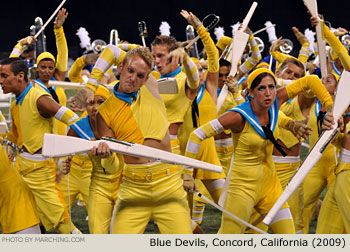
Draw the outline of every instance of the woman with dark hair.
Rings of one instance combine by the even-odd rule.
[[[283,191],[276,175],[272,158],[273,145],[284,154],[282,149],[275,140],[278,135],[277,123],[281,126],[290,130],[294,133],[300,135],[304,135],[310,130],[306,126],[284,118],[278,117],[279,106],[289,99],[310,88],[329,111],[332,106],[333,102],[329,94],[317,76],[309,76],[299,79],[288,86],[276,90],[276,80],[274,74],[268,69],[262,68],[254,71],[247,77],[249,95],[247,101],[233,108],[214,120],[197,129],[191,134],[186,149],[186,156],[193,157],[197,154],[201,141],[229,129],[233,132],[234,158],[227,195],[224,204],[224,208],[244,220],[248,222],[254,207],[262,215],[267,214]],[[295,233],[292,217],[287,203],[282,208],[276,216],[270,227],[274,233]],[[221,227],[218,233],[243,233],[245,229],[244,225],[236,221],[223,213]]]

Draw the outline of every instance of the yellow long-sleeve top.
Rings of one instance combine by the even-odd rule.
[[[350,57],[348,53],[348,51],[342,44],[339,40],[330,30],[328,26],[324,25],[323,30],[324,36],[327,41],[331,47],[339,57],[340,61],[341,61],[342,65],[346,71],[350,71]]]
[[[56,69],[60,72],[65,72],[67,71],[68,57],[68,48],[67,43],[62,25],[60,28],[54,29],[54,35],[55,33],[57,51],[56,64]]]
[[[86,65],[87,65],[85,61],[84,60],[84,56],[80,56],[82,57],[77,58],[75,62],[72,65],[68,73],[68,77],[71,82],[75,82],[82,83],[84,82],[84,80],[81,75],[81,72]],[[112,72],[112,67],[111,67],[104,73],[104,77],[105,75],[109,80],[110,75]]]
[[[9,57],[12,58],[16,58],[20,57],[20,56],[23,52],[25,48],[26,47],[22,46],[20,42],[18,42],[13,49]]]
[[[106,47],[101,54],[96,63],[90,75],[90,77],[87,84],[86,83],[86,87],[94,91],[95,92],[99,84],[99,82],[102,78],[103,77],[105,72],[113,65],[117,65],[123,61],[125,57],[126,53],[126,52],[122,50],[117,46],[109,44]]]
[[[298,97],[294,97],[289,103],[289,101],[281,105],[280,111],[284,112],[285,115],[288,116],[294,120],[298,121],[302,121],[306,119],[305,118],[301,111],[298,101]],[[288,148],[290,148],[294,146],[300,142],[300,141],[293,133],[288,130],[281,128],[279,134],[278,139],[282,141],[284,145]]]
[[[248,42],[250,43],[251,49],[251,54],[249,58],[242,64],[241,64],[239,68],[241,72],[245,73],[245,74],[252,70],[255,66],[261,59],[261,55],[259,51],[259,48],[255,40],[253,35],[252,34],[249,38]],[[222,50],[226,49],[225,48],[225,47],[230,46],[234,39],[231,38],[226,36],[222,36],[218,42],[217,41],[216,46]]]
[[[271,51],[270,54],[276,59],[277,63],[276,69],[278,69],[280,65],[285,59],[290,58],[290,57],[298,60],[304,64],[305,67],[310,54],[309,46],[309,42],[304,42],[306,43],[303,43],[301,48],[299,52],[298,58],[296,58],[290,55],[277,51]]]
[[[197,32],[199,36],[203,43],[205,49],[206,49],[208,61],[208,71],[212,73],[217,73],[219,70],[219,54],[217,49],[211,37],[210,38],[210,33],[205,29],[203,25],[201,25],[197,30]]]
[[[81,75],[81,71],[86,65],[85,61],[84,60],[84,56],[80,56],[82,57],[77,58],[73,64],[72,65],[68,73],[68,77],[71,82],[76,82],[83,83],[84,81]]]
[[[121,50],[126,51],[126,52],[141,46],[142,45],[134,44],[127,44],[124,43],[116,45],[121,49]]]

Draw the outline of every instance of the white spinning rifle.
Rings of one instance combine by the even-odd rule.
[[[242,56],[245,48],[247,44],[249,38],[249,34],[245,33],[244,31],[247,27],[250,20],[257,6],[257,2],[253,2],[253,3],[248,13],[242,23],[241,29],[237,30],[234,34],[233,42],[228,50],[228,52],[229,56],[228,56],[227,60],[231,62],[231,69],[229,75],[231,76],[235,76],[237,72],[237,67],[238,63]],[[217,113],[219,112],[226,98],[228,93],[228,89],[227,85],[224,85],[221,91],[217,101]]]
[[[97,147],[101,141],[108,144],[111,151],[131,156],[132,156],[157,160],[161,162],[173,164],[186,165],[196,168],[207,170],[219,173],[222,173],[222,167],[176,154],[169,152],[138,144],[121,141],[111,138],[102,138],[102,140],[92,141],[87,140],[75,137],[65,136],[46,133],[44,136],[42,150],[42,155],[48,157],[64,157],[91,151],[92,147]]]

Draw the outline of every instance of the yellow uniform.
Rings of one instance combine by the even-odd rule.
[[[185,191],[183,190],[180,170],[178,166],[171,165],[154,162],[154,163],[134,165],[130,164],[125,165],[123,173],[123,178],[118,195],[116,206],[116,212],[114,218],[113,233],[143,233],[149,220],[153,218],[156,221],[161,233],[191,233],[191,225]],[[145,85],[138,92],[137,100],[131,104],[133,115],[136,121],[134,125],[135,127],[139,126],[143,136],[146,139],[151,139],[162,140],[168,130],[169,123],[166,114],[166,110],[162,101],[155,99]],[[117,95],[119,93],[113,92]]]
[[[349,210],[350,202],[349,198],[350,192],[349,188],[350,168],[350,151],[346,149],[342,148],[340,152],[339,163],[335,169],[336,178],[334,183],[330,187],[323,201],[318,220],[317,224],[316,233],[321,234],[340,234],[345,231],[348,235],[350,232],[350,214]],[[349,138],[350,125],[348,122],[346,129],[346,133],[345,138]]]
[[[68,177],[64,175],[58,184],[58,186],[62,192],[64,196],[64,200],[67,206],[71,207],[75,200],[80,194],[82,197],[82,199],[88,207],[89,189],[91,179],[92,165],[90,158],[86,155],[82,154],[77,154],[72,159],[71,166],[69,174],[69,194],[68,191]]]
[[[275,168],[282,187],[284,189],[300,165],[300,156],[289,156],[285,157],[278,156],[274,156]],[[288,202],[293,218],[296,232],[302,232],[303,226],[302,218],[303,206],[303,194],[302,183],[288,200]],[[301,121],[306,120],[300,109],[297,96],[290,101],[282,105],[280,110],[286,114],[289,117],[296,121]],[[295,145],[299,144],[300,140],[293,135],[291,131],[281,128],[280,129],[278,139],[289,149]]]
[[[0,185],[0,224],[4,233],[14,233],[35,226],[39,224],[39,219],[34,198],[32,193],[13,166],[8,158],[6,153],[2,146],[0,146]]]
[[[274,203],[282,192],[281,187],[274,169],[272,158],[272,152],[273,144],[268,140],[263,138],[253,127],[247,120],[241,133],[233,133],[233,142],[235,157],[231,171],[230,182],[224,205],[224,208],[244,220],[248,221],[254,208],[261,214],[265,214],[270,210]],[[222,221],[219,233],[244,233],[245,227],[227,215],[223,214]],[[281,220],[272,224],[271,229],[276,233],[284,232],[289,233],[294,233],[294,228],[292,224],[290,212],[283,212]],[[223,129],[217,130],[219,126],[215,125],[220,123],[215,120],[201,127],[207,137],[224,130]],[[198,142],[193,137],[197,134],[196,130],[191,136],[189,141]],[[186,154],[191,157],[192,150],[187,149]],[[278,127],[274,131],[275,138],[278,134]],[[288,208],[285,204],[283,208]],[[190,148],[188,144],[187,148]]]
[[[309,225],[314,212],[321,193],[327,185],[329,189],[335,179],[335,175],[334,172],[337,162],[336,150],[334,145],[330,144],[323,153],[322,157],[312,169],[306,177],[303,184],[304,198],[304,202],[303,219],[304,229],[303,233],[309,233]],[[310,151],[318,139],[317,117],[320,105],[317,101],[313,106],[310,111],[310,118],[308,124],[313,130],[309,139]]]
[[[53,228],[57,228],[60,233],[69,233],[75,230],[75,226],[72,224],[72,230],[70,230],[71,225],[69,215],[63,199],[62,193],[55,184],[55,180],[56,170],[54,160],[45,158],[40,154],[33,154],[41,149],[43,140],[44,133],[52,133],[53,122],[54,118],[45,118],[40,115],[37,108],[37,100],[42,96],[46,94],[35,88],[32,88],[31,82],[17,100],[13,110],[13,128],[17,131],[11,135],[16,137],[15,142],[21,147],[25,147],[28,152],[23,153],[17,156],[16,164],[19,168],[24,180],[33,192],[38,209],[40,220],[47,230]]]

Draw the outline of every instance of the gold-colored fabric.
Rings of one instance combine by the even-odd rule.
[[[180,171],[165,177],[148,182],[146,181],[134,180],[125,176],[123,178],[117,200],[113,226],[113,233],[132,234],[139,234],[143,233],[149,221],[153,218],[162,234],[181,234],[192,233],[189,209],[186,197],[186,193],[183,188]],[[134,165],[126,165],[124,170],[133,173],[141,173],[145,174],[169,170],[173,165],[161,163],[150,163],[152,164]]]
[[[42,146],[43,138],[44,133],[53,133],[52,127],[54,118],[45,118],[41,116],[37,108],[37,101],[41,96],[49,94],[40,91],[40,90],[32,87],[24,98],[22,105],[19,104],[15,106],[14,110],[13,121],[17,128],[18,139],[22,139],[23,143],[17,140],[17,144],[21,147],[25,146],[28,151],[32,154],[39,150]]]
[[[147,87],[144,85],[140,88],[137,99],[131,106],[131,109],[134,117],[145,139],[150,139],[163,140],[166,133],[170,124],[167,117],[167,111],[163,102],[154,97],[150,92]]]
[[[112,129],[115,135],[116,139],[124,141],[142,144],[144,139],[143,135],[134,118],[132,112],[130,108],[130,104],[117,98],[115,95],[111,95],[104,103],[99,106],[98,111],[106,123],[108,127]]]
[[[6,152],[0,144],[0,185],[0,224],[3,232],[7,234],[12,233],[37,225],[40,221],[38,216],[34,197],[30,189],[25,183],[8,158]]]
[[[284,103],[279,110],[285,113],[284,114],[296,121],[301,121],[305,120],[305,118],[300,109],[300,107],[298,101],[298,97],[295,97],[289,102]],[[281,127],[278,139],[282,141],[283,143],[288,149],[294,146],[300,142],[300,140],[290,131]]]
[[[186,95],[185,89],[186,87],[186,74],[182,72],[178,73],[175,77],[177,81],[178,89],[178,93],[176,94],[160,94],[160,95],[163,100],[166,107],[168,120],[171,123],[180,123],[184,121],[184,117],[187,110],[191,103],[191,101]]]

